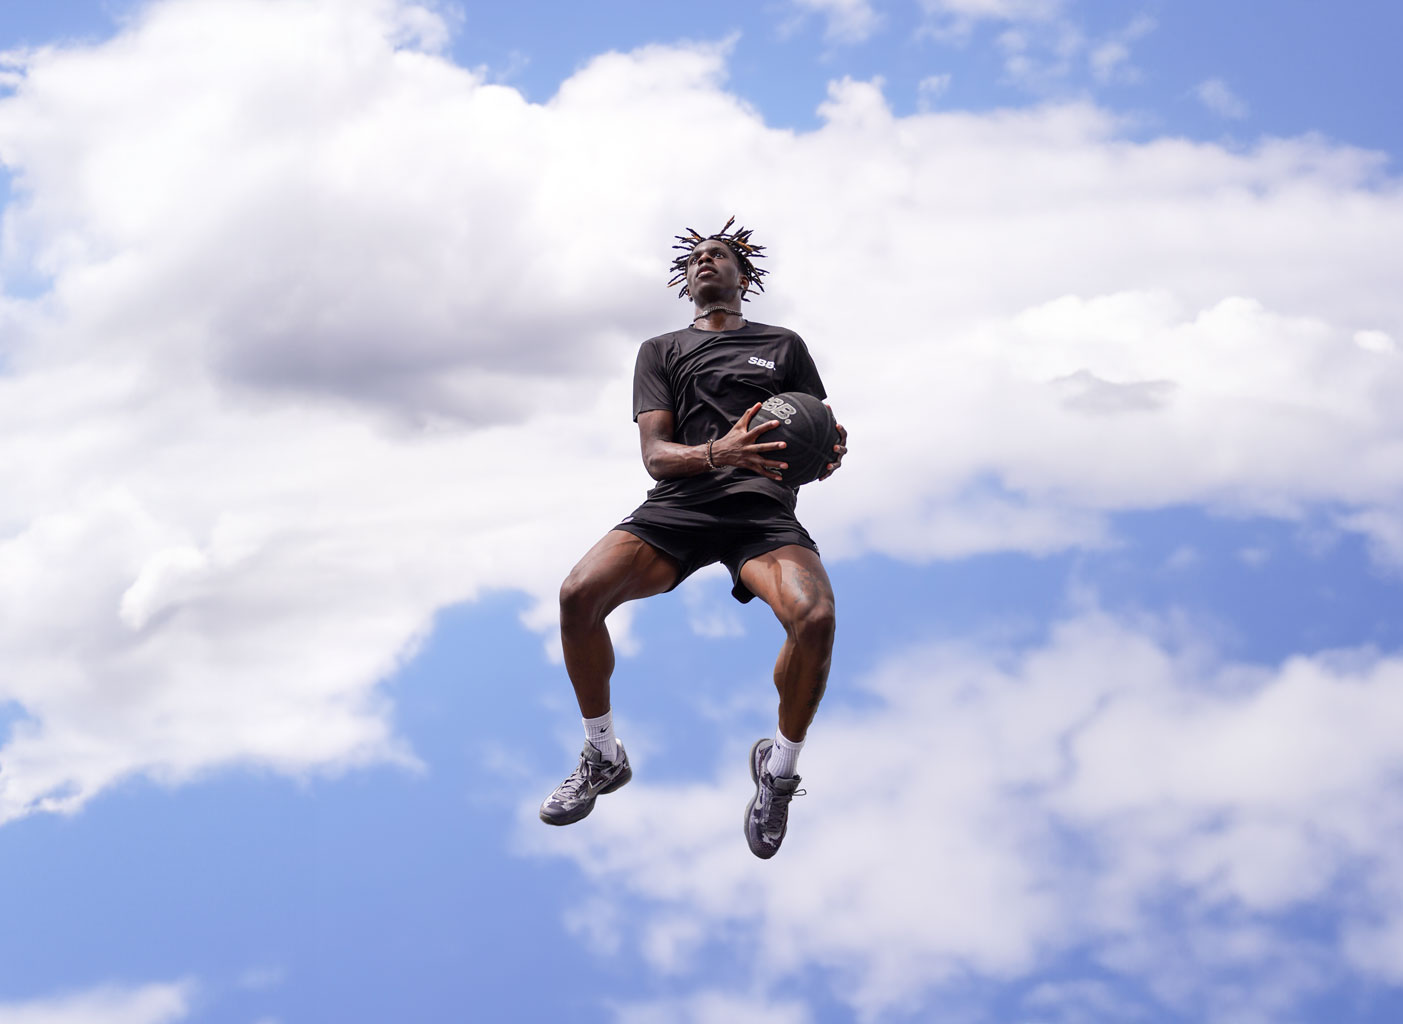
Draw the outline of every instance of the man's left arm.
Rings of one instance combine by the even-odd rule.
[[[828,397],[816,366],[803,340],[795,335],[794,357],[791,362],[789,378],[785,389],[813,395],[821,399]],[[827,464],[817,479],[821,481],[832,475],[840,466],[843,458],[847,452],[847,430],[840,422],[836,426],[840,440],[834,447],[834,459]]]

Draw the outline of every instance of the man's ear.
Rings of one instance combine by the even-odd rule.
[[[740,279],[741,291],[743,296],[748,290],[750,283],[750,279],[742,274]]]

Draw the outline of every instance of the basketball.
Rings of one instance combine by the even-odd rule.
[[[785,449],[769,453],[770,458],[788,463],[788,468],[780,471],[786,485],[796,487],[817,479],[827,464],[835,460],[834,445],[839,443],[835,415],[818,397],[798,392],[784,392],[765,401],[749,423],[752,429],[772,420],[778,420],[781,425],[766,432],[758,439],[760,443],[783,441],[788,445]]]

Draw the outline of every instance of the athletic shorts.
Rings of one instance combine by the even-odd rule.
[[[614,528],[638,537],[672,559],[680,568],[675,586],[702,567],[719,561],[729,569],[733,582],[733,596],[743,604],[756,596],[740,580],[740,570],[747,560],[787,545],[798,545],[818,553],[818,547],[793,513],[772,499],[756,494],[742,494],[720,497],[704,504],[685,506],[647,501]]]

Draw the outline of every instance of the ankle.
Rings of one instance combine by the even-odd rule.
[[[804,745],[805,740],[793,741],[784,736],[783,732],[777,729],[766,768],[774,778],[788,778],[797,776],[797,765],[799,754]]]
[[[596,718],[582,718],[587,741],[599,751],[606,761],[613,762],[618,760],[618,745],[612,721],[612,712],[611,710]]]

